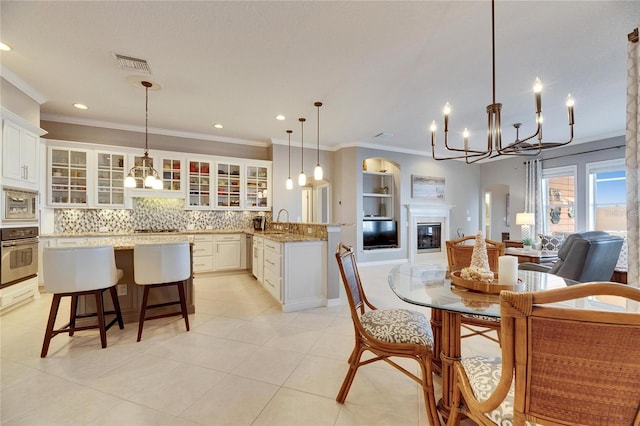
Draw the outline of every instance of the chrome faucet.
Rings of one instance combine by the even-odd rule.
[[[280,215],[283,211],[284,212],[286,213],[287,225],[286,231],[289,232],[289,213],[287,209],[283,208],[278,211],[276,219],[276,222],[280,222]]]

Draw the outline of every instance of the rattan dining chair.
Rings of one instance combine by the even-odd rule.
[[[586,297],[605,299],[609,296],[621,296],[628,303],[637,303],[640,299],[640,289],[621,284],[605,283],[586,283],[558,289],[521,293],[504,291],[500,294],[502,323],[502,357],[471,357],[455,362],[454,394],[448,425],[457,425],[461,413],[482,425],[508,424],[523,425],[526,421],[539,424],[588,425],[640,425],[640,313],[585,310],[550,304]]]
[[[339,403],[344,403],[358,368],[364,365],[381,360],[385,361],[421,385],[423,393],[429,424],[433,425],[440,424],[436,408],[432,372],[433,348],[433,338],[428,319],[420,312],[404,309],[378,309],[368,301],[363,290],[357,267],[355,254],[352,248],[341,243],[339,243],[335,254],[349,303],[355,334],[355,346],[348,360],[349,369],[336,398]],[[396,363],[389,357],[400,357],[413,359],[418,362],[421,372],[421,378]],[[376,357],[362,361],[361,357],[366,350],[372,352]]]
[[[461,326],[469,332],[460,336],[463,338],[478,335],[486,338],[492,341],[499,343],[500,320],[482,315],[465,315],[461,315]],[[449,273],[459,270],[470,265],[474,246],[465,243],[475,240],[476,236],[468,236],[453,240],[445,241],[447,256]],[[485,240],[490,270],[498,272],[499,257],[504,255],[505,251],[504,243],[486,239]],[[494,331],[499,335],[495,339],[490,333]]]

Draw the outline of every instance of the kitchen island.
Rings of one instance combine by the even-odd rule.
[[[117,291],[124,323],[138,323],[144,287],[135,284],[134,278],[133,247],[137,242],[156,242],[189,241],[188,237],[182,236],[144,237],[117,238],[112,241],[104,239],[87,243],[86,245],[114,245],[116,266],[124,272],[122,279],[118,282]],[[158,287],[151,292],[149,298],[149,304],[155,304],[178,300],[178,295],[176,287]],[[193,244],[190,240],[191,268],[191,273],[185,284],[187,309],[190,314],[195,312],[193,284]],[[80,296],[78,304],[78,314],[96,312],[95,298],[87,296]],[[176,311],[175,305],[154,310],[154,314],[161,314]],[[105,310],[112,310],[113,306],[110,297],[104,298]]]

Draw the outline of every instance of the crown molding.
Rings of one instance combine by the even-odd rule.
[[[167,129],[149,127],[148,132],[152,134],[202,140],[217,142],[246,145],[260,147],[264,148],[269,146],[269,142],[256,141],[205,134],[193,132],[178,131]],[[41,114],[41,120],[63,123],[118,130],[145,133],[144,126],[131,125],[95,120],[84,119],[52,114]]]
[[[48,99],[43,95],[37,91],[14,73],[5,66],[0,66],[0,76],[24,93],[35,101],[40,105],[44,104]]]

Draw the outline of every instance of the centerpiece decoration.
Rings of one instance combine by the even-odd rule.
[[[465,280],[477,281],[489,283],[493,281],[494,277],[494,273],[490,269],[485,240],[481,232],[478,232],[476,236],[470,266],[462,269],[460,275]]]
[[[522,286],[522,281],[518,279],[515,284],[503,284],[499,283],[499,277],[490,268],[486,245],[482,232],[478,232],[476,236],[470,265],[458,271],[454,271],[451,275],[451,281],[454,286],[483,293],[499,294],[501,290],[513,290]]]

